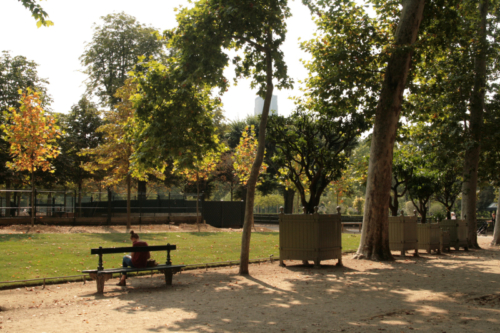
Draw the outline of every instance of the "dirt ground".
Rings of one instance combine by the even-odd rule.
[[[123,233],[127,232],[126,226],[112,226],[59,226],[38,224],[33,227],[29,225],[20,225],[0,226],[0,234],[51,233]],[[195,224],[188,224],[182,223],[177,225],[160,224],[140,225],[132,225],[131,229],[138,233],[176,232],[198,232],[198,226]],[[226,228],[218,228],[205,224],[199,224],[199,230],[202,232],[240,232],[240,229]],[[263,232],[271,232],[274,230],[256,225],[256,231]]]
[[[300,265],[298,261],[288,263],[288,267],[279,267],[277,262],[251,265],[249,277],[239,276],[237,267],[189,271],[174,276],[174,286],[166,287],[161,275],[129,278],[127,287],[116,287],[117,279],[106,282],[104,295],[97,295],[95,282],[50,285],[44,290],[39,287],[0,291],[0,332],[262,332],[411,332],[415,331],[436,332],[500,332],[500,250],[488,248],[491,237],[479,237],[482,250],[454,251],[441,255],[425,254],[417,258],[396,256],[396,261],[383,263],[352,259],[350,254],[344,257],[344,267],[334,267],[335,261],[322,262],[322,268],[316,269]]]

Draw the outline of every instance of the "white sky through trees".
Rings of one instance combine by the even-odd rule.
[[[67,113],[72,105],[77,103],[85,90],[84,81],[86,77],[83,73],[79,58],[82,54],[86,43],[92,41],[93,23],[102,24],[100,17],[113,13],[124,12],[135,17],[139,23],[149,25],[162,31],[176,26],[174,7],[181,5],[188,5],[187,1],[173,0],[149,0],[145,1],[129,0],[89,0],[85,1],[63,0],[53,0],[41,1],[40,4],[49,15],[49,20],[54,21],[54,26],[37,28],[35,19],[31,17],[31,13],[17,0],[1,0],[0,5],[0,12],[3,18],[0,22],[1,37],[0,42],[0,51],[9,50],[12,56],[22,55],[39,64],[38,71],[40,77],[49,79],[48,91],[54,101],[51,107],[53,111]],[[313,38],[315,27],[309,10],[300,0],[288,1],[293,15],[288,21],[288,34],[283,49],[290,76],[295,80],[295,90],[275,90],[274,94],[278,96],[278,108],[281,115],[289,115],[295,106],[289,97],[300,94],[298,81],[307,78],[307,73],[299,59],[310,59],[310,56],[299,49],[298,38],[304,40]],[[223,97],[225,115],[228,120],[242,119],[249,115],[253,115],[255,95],[256,91],[250,89],[249,81],[239,80],[238,85],[230,87]],[[225,75],[232,80],[234,68],[228,68]]]

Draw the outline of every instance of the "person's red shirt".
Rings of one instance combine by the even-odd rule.
[[[132,256],[132,265],[136,268],[140,268],[147,267],[147,261],[150,257],[150,253],[149,251],[147,252],[134,252]],[[145,246],[149,246],[146,242],[142,241],[136,241],[134,242],[133,243],[133,247]]]

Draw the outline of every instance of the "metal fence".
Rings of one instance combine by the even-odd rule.
[[[61,218],[105,218],[110,222],[110,218],[118,218],[127,216],[127,200],[118,195],[105,193],[96,193],[81,196],[81,203],[78,203],[78,194],[74,191],[44,191],[36,190],[35,195],[35,218],[42,218]],[[160,217],[159,221],[166,220],[171,221],[171,218],[186,215],[185,220],[197,214],[196,200],[187,200],[185,195],[167,193],[163,195],[156,195],[155,199],[143,200],[134,199],[130,200],[130,210],[132,217],[137,218]],[[206,201],[198,200],[198,211],[201,216],[208,224],[218,227],[239,227],[243,225],[245,202],[232,202]],[[31,215],[31,190],[0,190],[0,217],[11,219],[29,219]],[[7,199],[10,195],[10,205],[6,204]],[[5,195],[9,191],[9,196]]]

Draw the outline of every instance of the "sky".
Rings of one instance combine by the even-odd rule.
[[[21,55],[37,63],[39,76],[50,80],[48,91],[54,101],[51,106],[53,111],[65,113],[80,99],[85,90],[84,82],[86,78],[79,60],[84,51],[86,43],[91,42],[94,23],[101,24],[100,17],[113,13],[124,12],[135,17],[141,23],[155,28],[161,31],[175,27],[176,23],[174,8],[180,5],[187,5],[187,0],[147,0],[143,1],[119,0],[88,0],[84,1],[64,0],[51,0],[41,1],[40,4],[49,15],[49,20],[54,22],[55,26],[37,28],[35,19],[31,17],[31,13],[17,0],[0,0],[0,11],[3,15],[0,21],[0,30],[2,34],[0,41],[0,51],[9,50],[12,56]],[[280,115],[289,115],[295,106],[289,97],[301,95],[298,81],[307,77],[307,73],[300,59],[311,59],[308,54],[300,50],[298,39],[305,40],[313,38],[315,27],[308,9],[299,0],[288,1],[293,15],[288,21],[288,33],[283,49],[290,76],[295,80],[294,90],[275,90],[274,94],[278,96],[278,110]],[[247,115],[253,114],[256,92],[250,88],[250,81],[240,80],[237,85],[230,88],[221,99],[224,104],[225,116],[229,121],[246,118]],[[228,67],[225,74],[232,81],[234,70]]]

